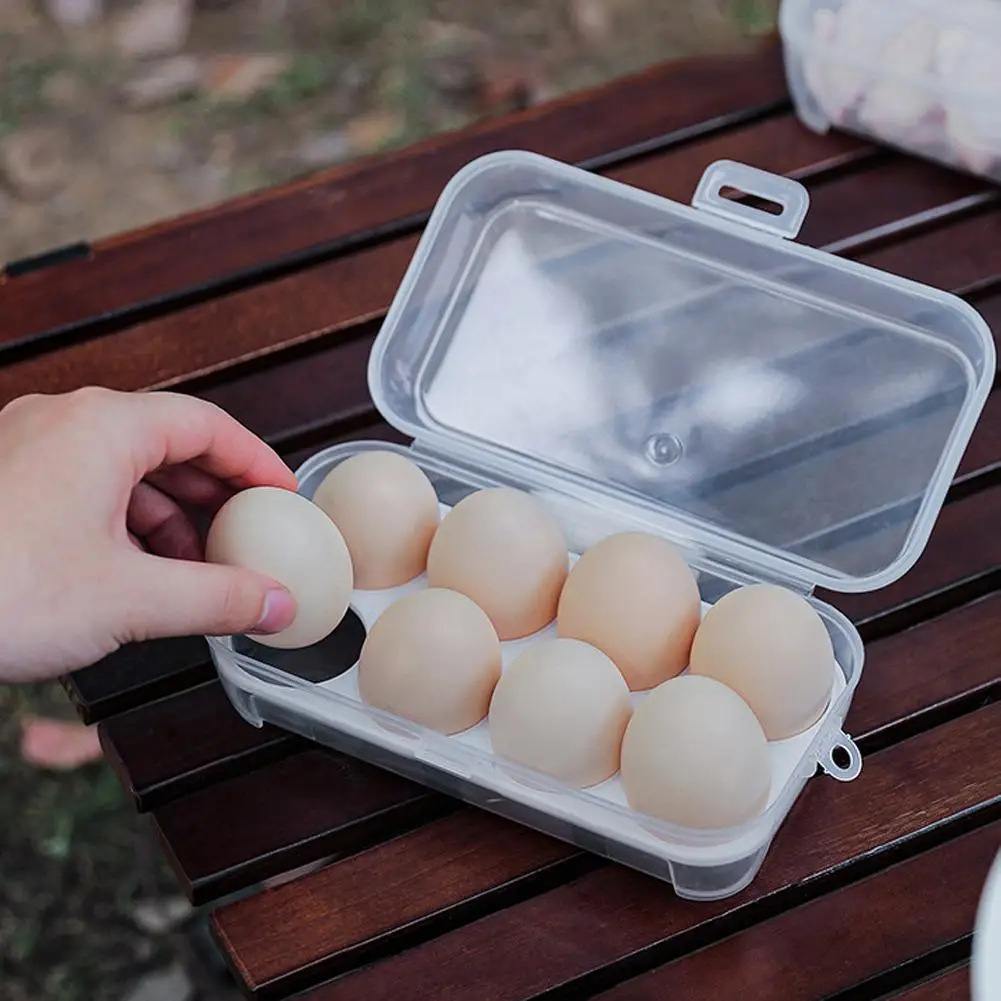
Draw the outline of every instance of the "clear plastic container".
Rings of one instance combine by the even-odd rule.
[[[799,117],[811,128],[822,133],[834,126],[994,180],[1001,180],[1001,4],[996,0],[908,0],[783,0],[779,18],[790,88]]]
[[[839,669],[827,712],[806,734],[771,744],[772,794],[763,815],[736,828],[714,832],[684,829],[632,812],[616,777],[583,792],[492,755],[485,724],[448,738],[360,702],[355,675],[356,646],[275,652],[241,637],[209,638],[213,657],[230,699],[247,720],[284,727],[673,883],[683,897],[718,900],[750,883],[785,815],[817,766],[838,780],[852,780],[862,768],[859,752],[842,727],[863,667],[863,644],[849,620],[811,595],[816,586],[857,592],[883,586],[903,574],[919,556],[992,383],[995,363],[992,335],[978,313],[956,297],[792,243],[808,209],[808,194],[799,183],[726,160],[710,165],[688,207],[532,154],[508,151],[481,158],[460,171],[442,195],[371,354],[368,383],[385,418],[415,440],[406,452],[434,482],[443,511],[473,490],[501,483],[533,492],[559,519],[574,554],[617,530],[640,529],[660,534],[681,547],[697,574],[705,609],[734,587],[757,581],[780,583],[808,597],[829,629]],[[355,442],[320,451],[299,469],[300,491],[309,497],[330,468],[359,450],[397,448],[380,442]],[[354,640],[399,594],[425,585],[422,579],[388,592],[354,592]],[[724,197],[729,187],[769,200],[776,214]],[[504,644],[505,664],[537,636]]]
[[[971,975],[972,1001],[999,1001],[1001,997],[1001,850],[999,850],[992,865],[979,901],[972,942]]]

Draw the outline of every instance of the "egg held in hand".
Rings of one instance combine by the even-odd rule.
[[[621,740],[632,711],[628,687],[615,665],[600,650],[576,640],[555,639],[533,644],[506,669],[493,694],[489,714],[489,733],[494,752],[499,755],[547,774],[578,788],[600,783],[618,771]]]
[[[358,666],[358,684],[361,697],[368,704],[448,735],[473,726],[486,716],[492,694],[501,672],[501,649],[497,634],[486,614],[466,596],[438,587],[401,597],[378,617],[363,645]]]
[[[355,576],[355,586],[362,589],[383,589],[402,585],[425,572],[428,551],[439,522],[438,500],[431,482],[420,468],[405,456],[389,451],[365,451],[346,459],[331,470],[316,489],[313,500],[336,524],[343,535],[351,555]]]
[[[353,586],[353,572],[349,552],[340,532],[326,514],[306,498],[292,491],[271,487],[253,487],[235,494],[220,508],[210,527],[206,542],[206,559],[211,562],[243,567],[267,576],[286,587],[296,600],[297,612],[292,624],[279,633],[254,636],[256,642],[276,648],[290,649],[309,646],[320,641],[334,630],[346,613]]]
[[[568,558],[566,543],[559,526],[542,504],[528,493],[506,488],[491,488],[465,496],[443,519],[430,546],[427,569],[430,585],[452,589],[468,596],[487,613],[502,641],[523,637],[544,628],[555,616],[560,593],[567,576]]]
[[[691,650],[690,673],[719,680],[737,692],[755,712],[769,740],[780,740],[804,732],[821,718],[830,700],[836,667],[831,638],[818,614],[805,599],[784,588],[771,585],[752,585],[729,592],[710,609],[698,630]]]
[[[609,536],[585,552],[571,570],[559,602],[557,621],[558,635],[591,643],[612,659],[633,691],[648,689],[681,672],[687,664],[691,644],[700,620],[701,604],[696,578],[677,549],[668,541],[644,532],[624,532]]]
[[[637,707],[625,731],[621,753],[621,779],[629,805],[637,811],[683,827],[699,829],[730,828],[758,816],[767,805],[771,782],[767,742],[759,722],[745,702],[727,686],[708,678],[686,675],[668,680],[652,691]]]

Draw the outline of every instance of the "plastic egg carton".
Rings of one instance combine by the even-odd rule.
[[[1001,180],[1001,4],[996,0],[822,0],[784,0],[780,13],[780,32],[783,39],[789,85],[799,117],[814,131],[825,132],[834,126],[994,180]]]
[[[682,897],[711,900],[733,895],[753,879],[780,824],[817,768],[843,782],[859,775],[862,757],[842,727],[863,670],[863,645],[852,623],[813,594],[817,587],[843,592],[874,591],[900,578],[919,558],[993,383],[996,361],[991,331],[974,309],[957,297],[794,242],[810,206],[807,190],[797,182],[728,160],[709,164],[688,206],[532,154],[512,151],[483,156],[460,171],[442,193],[369,357],[369,388],[378,411],[414,444],[403,450],[429,477],[445,510],[474,490],[501,485],[529,491],[556,517],[573,558],[616,531],[647,531],[675,544],[696,574],[704,609],[740,585],[779,583],[808,599],[829,631],[839,672],[826,713],[807,733],[770,745],[772,780],[769,804],[759,816],[732,829],[703,831],[678,827],[628,809],[617,777],[582,791],[493,755],[485,725],[448,737],[366,706],[359,700],[354,670],[365,627],[403,591],[354,592],[350,616],[327,641],[301,651],[275,651],[241,637],[210,637],[211,653],[228,696],[247,721],[273,723],[672,883]],[[395,448],[381,443],[351,443],[321,451],[298,470],[300,491],[309,498],[334,464],[361,450]],[[723,195],[731,187],[777,204],[777,215]],[[504,663],[542,635],[504,644]]]
[[[672,882],[681,897],[716,900],[739,891],[752,880],[783,817],[816,767],[845,782],[861,773],[861,755],[841,728],[862,669],[863,646],[852,624],[830,606],[812,600],[831,637],[838,665],[827,710],[814,726],[790,739],[768,742],[772,786],[766,810],[750,822],[725,830],[686,830],[629,809],[619,775],[580,791],[539,772],[493,754],[486,721],[450,737],[367,705],[359,698],[356,657],[348,656],[335,677],[315,683],[294,675],[296,661],[316,657],[315,651],[276,651],[244,639],[210,638],[210,649],[224,686],[239,712],[255,726],[268,722],[359,757],[464,800]],[[543,495],[539,498],[557,518],[568,538],[584,545],[613,531],[652,528],[626,521],[618,524],[576,505]],[[414,459],[409,449],[380,442],[354,442],[317,453],[298,472],[301,493],[309,498],[336,463],[367,449],[397,451]],[[424,575],[398,588],[353,592],[350,608],[367,631],[392,602],[427,585]],[[502,484],[479,479],[469,483],[461,472],[417,458],[439,494],[442,515],[471,490]],[[703,596],[703,613],[727,591],[749,581],[725,578],[692,562]],[[502,670],[528,646],[556,636],[554,623],[532,636],[502,643]],[[634,708],[648,693],[634,691],[631,695]],[[569,552],[570,566],[579,554]]]

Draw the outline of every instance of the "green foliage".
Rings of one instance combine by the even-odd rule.
[[[55,60],[46,58],[29,58],[15,54],[5,59],[0,52],[0,137],[19,128],[25,120],[44,106],[43,91],[45,82],[58,65]]]
[[[766,34],[776,29],[778,0],[730,0],[731,15],[744,33],[752,35]]]

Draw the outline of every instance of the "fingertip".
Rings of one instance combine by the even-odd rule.
[[[283,587],[276,586],[269,589],[266,595],[260,618],[252,632],[256,634],[273,634],[281,631],[291,626],[297,614],[297,604],[291,593]]]

